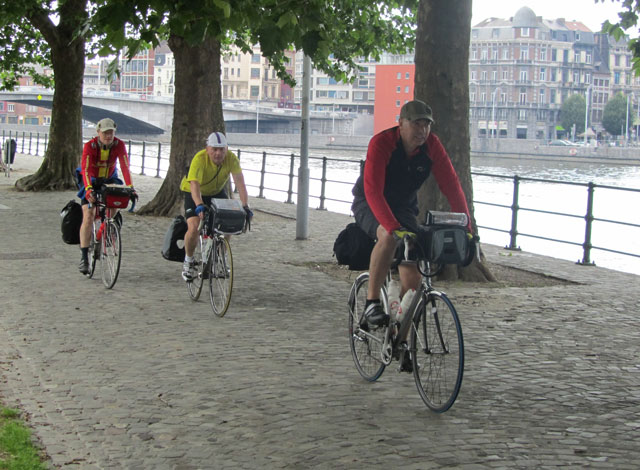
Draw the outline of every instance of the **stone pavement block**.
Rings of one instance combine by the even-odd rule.
[[[550,288],[501,288],[453,286],[449,293],[461,316],[466,352],[465,374],[459,398],[449,412],[437,416],[424,407],[410,374],[398,374],[394,362],[376,383],[365,382],[355,370],[348,346],[346,300],[351,284],[303,266],[307,261],[331,262],[333,239],[350,219],[345,215],[309,210],[310,240],[295,240],[295,206],[252,197],[256,215],[251,233],[232,237],[235,278],[230,310],[222,320],[211,313],[206,287],[200,301],[192,302],[180,277],[180,263],[167,262],[159,254],[169,219],[124,213],[122,270],[114,290],[105,290],[99,278],[89,280],[77,273],[78,247],[61,243],[59,211],[74,193],[18,193],[9,184],[31,169],[16,168],[10,182],[0,178],[0,273],[0,394],[8,405],[23,408],[56,468],[242,469],[265,468],[518,468],[636,468],[640,452],[636,444],[640,433],[640,359],[637,322],[639,277],[527,253],[505,253],[500,247],[484,246],[490,261],[558,277],[573,283]],[[161,180],[138,176],[134,178],[142,203],[151,199]]]

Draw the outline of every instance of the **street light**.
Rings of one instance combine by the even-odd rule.
[[[256,108],[256,134],[259,134],[259,106],[260,102],[259,91],[258,92]]]
[[[496,87],[493,92],[492,97],[492,123],[494,127],[494,129],[490,132],[494,133],[495,131],[494,138],[497,138],[497,124],[495,120],[495,104],[497,91],[501,88],[500,87]]]
[[[585,110],[585,119],[584,140],[584,144],[586,147],[588,138],[587,134],[588,126],[588,113],[589,105],[590,93],[592,86],[591,84],[587,89],[586,91]]]

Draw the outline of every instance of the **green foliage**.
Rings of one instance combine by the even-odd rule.
[[[607,20],[602,25],[601,31],[608,34],[617,40],[628,40],[628,48],[632,51],[634,58],[632,62],[632,68],[636,75],[640,76],[640,45],[639,38],[627,36],[627,31],[631,29],[637,34],[638,18],[640,11],[640,0],[622,0],[620,2],[622,9],[618,14],[620,20],[616,23],[612,23]],[[608,0],[595,0],[596,2],[603,2]]]
[[[567,98],[562,105],[560,114],[561,124],[563,128],[568,130],[573,128],[574,124],[575,124],[576,135],[584,132],[585,118],[585,108],[586,102],[584,97],[579,94],[574,94]]]
[[[30,430],[18,421],[19,414],[17,410],[0,407],[0,470],[45,470],[47,467],[42,463],[37,450],[32,444]]]
[[[284,51],[292,49],[301,50],[311,57],[316,67],[343,81],[355,78],[357,74],[356,62],[358,58],[379,58],[381,51],[404,52],[414,46],[416,0],[372,2],[368,0],[308,0],[304,2],[265,0],[237,0],[231,3],[224,0],[209,0],[201,2],[177,2],[170,0],[108,0],[90,16],[91,29],[102,31],[95,52],[103,55],[126,49],[129,59],[145,47],[155,46],[172,34],[182,38],[192,45],[201,44],[205,38],[216,38],[224,46],[235,45],[245,52],[251,52],[253,44],[260,44],[262,55],[268,58],[280,77],[293,84],[293,80],[286,72],[287,59]]]
[[[614,135],[620,135],[625,133],[627,122],[627,98],[622,93],[618,93],[611,99],[607,103],[603,111],[602,125],[609,134]],[[629,125],[633,125],[633,118],[630,111],[629,122],[628,120]]]

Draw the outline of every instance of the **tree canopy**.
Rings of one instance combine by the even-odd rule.
[[[574,138],[579,134],[584,132],[585,122],[585,116],[586,100],[581,94],[573,94],[564,101],[561,108],[560,118],[562,127],[567,130],[573,129],[574,124],[575,126],[575,131]]]
[[[612,23],[607,20],[603,23],[602,32],[607,33],[617,40],[625,38],[628,31],[636,28],[634,32],[635,37],[630,36],[628,46],[633,54],[633,63],[632,68],[637,75],[640,75],[640,37],[638,37],[638,16],[640,13],[640,0],[620,0],[621,10],[618,15],[620,19],[618,22]],[[594,0],[597,2],[604,2],[609,0]]]
[[[629,126],[633,126],[633,118],[630,113],[628,122],[627,119],[627,98],[622,93],[618,93],[613,98],[609,100],[604,109],[602,121],[603,126],[608,133],[612,135],[624,135],[626,131],[627,121]]]

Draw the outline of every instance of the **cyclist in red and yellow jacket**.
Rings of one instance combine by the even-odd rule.
[[[115,137],[116,124],[111,118],[104,118],[97,123],[97,136],[84,144],[80,168],[78,169],[82,187],[78,195],[82,199],[83,219],[80,231],[80,246],[82,257],[79,269],[81,273],[87,274],[89,270],[88,255],[88,250],[91,238],[92,223],[95,218],[95,207],[88,205],[96,202],[93,192],[93,182],[99,178],[105,183],[123,184],[118,175],[117,165],[118,161],[125,185],[133,187],[129,166],[129,160],[125,144],[122,140]]]

